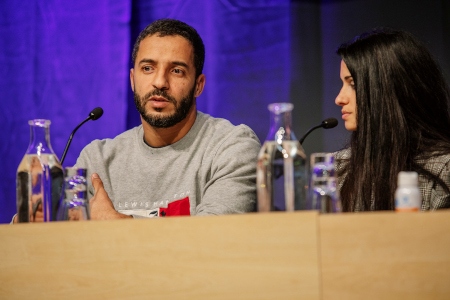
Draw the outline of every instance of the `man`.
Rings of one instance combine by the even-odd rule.
[[[180,21],[169,19],[162,19],[152,23],[141,32],[135,43],[132,55],[133,67],[130,71],[130,80],[136,106],[143,124],[127,131],[112,139],[94,141],[84,148],[75,166],[87,168],[91,175],[90,192],[93,196],[90,201],[91,219],[110,219],[180,215],[213,215],[254,211],[256,199],[256,161],[260,143],[253,131],[245,125],[234,126],[226,120],[215,118],[197,111],[196,98],[201,95],[205,84],[205,76],[202,72],[205,53],[203,42],[195,29]]]

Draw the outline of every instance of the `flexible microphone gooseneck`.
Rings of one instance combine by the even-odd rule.
[[[321,124],[313,127],[309,129],[303,137],[299,140],[300,144],[302,144],[306,137],[314,130],[318,128],[321,128],[328,129],[336,127],[338,124],[338,120],[334,118],[330,118],[323,120]]]
[[[100,118],[103,114],[103,109],[100,107],[96,107],[90,112],[88,118],[87,118],[76,127],[72,132],[66,145],[60,161],[62,165],[73,137],[76,131],[85,123],[90,120],[96,120]]]

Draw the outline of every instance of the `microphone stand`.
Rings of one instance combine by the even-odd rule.
[[[62,155],[60,163],[62,165],[72,140],[75,133],[82,125],[91,119],[91,116],[90,116],[87,118],[76,127],[72,132],[66,145]]]
[[[308,135],[313,131],[318,128],[322,127],[322,124],[315,126],[309,129],[301,139],[299,140],[300,144],[303,144],[303,142]]]
[[[306,133],[299,141],[300,144],[302,144],[306,137],[314,130],[321,127],[325,129],[328,129],[336,127],[338,123],[337,119],[333,118],[329,118],[327,119],[322,121],[322,123],[309,129]]]
[[[98,108],[95,108],[90,112],[88,117],[75,128],[72,132],[66,145],[60,161],[61,165],[62,165],[66,156],[67,152],[72,140],[75,133],[83,124],[92,119],[92,120],[96,120],[100,118],[103,114],[103,109],[100,107],[96,107]]]

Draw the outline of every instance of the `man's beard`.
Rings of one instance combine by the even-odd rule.
[[[194,102],[195,84],[190,92],[178,102],[177,102],[175,98],[171,96],[165,91],[160,89],[156,89],[151,92],[147,93],[145,96],[141,97],[134,91],[134,100],[136,107],[138,111],[142,117],[150,126],[158,128],[168,128],[173,126],[185,119],[190,110]],[[175,112],[172,114],[164,116],[159,116],[146,112],[145,107],[146,100],[155,95],[163,97],[173,104],[175,108]],[[162,109],[156,108],[154,109],[158,112],[163,110]],[[136,91],[136,87],[134,90]]]

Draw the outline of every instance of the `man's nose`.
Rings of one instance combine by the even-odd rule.
[[[153,79],[152,84],[155,88],[159,89],[164,90],[169,88],[169,83],[168,81],[166,72],[163,70],[158,70],[155,75]]]

